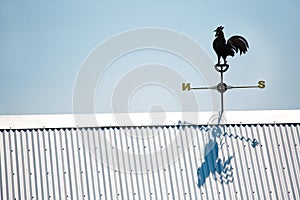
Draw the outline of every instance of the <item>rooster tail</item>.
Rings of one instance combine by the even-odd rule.
[[[231,47],[236,53],[240,52],[240,55],[245,54],[247,51],[249,47],[247,40],[244,37],[240,36],[232,36],[232,37],[228,39],[227,44],[231,46]]]

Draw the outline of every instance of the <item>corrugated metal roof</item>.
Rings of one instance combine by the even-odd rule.
[[[234,124],[219,127],[186,125],[168,126],[106,127],[77,128],[5,129],[0,129],[0,199],[168,199],[300,199],[300,163],[299,159],[300,149],[300,123],[288,124],[277,124],[248,125]]]

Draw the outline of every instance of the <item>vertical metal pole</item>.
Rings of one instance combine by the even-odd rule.
[[[222,98],[224,98],[223,94],[225,93],[223,92],[221,92],[221,103],[220,101],[221,105],[221,110],[220,117],[221,119],[224,109],[224,99]],[[221,73],[220,71],[221,75],[221,84],[223,84],[223,65],[221,68]]]
[[[224,96],[222,95],[224,94],[222,91],[221,96],[221,116],[223,114],[224,108],[224,101],[223,100]]]
[[[218,124],[220,124],[222,117],[222,116],[224,112],[224,92],[228,89],[226,88],[222,88],[227,86],[224,84],[223,75],[223,74],[226,70],[227,72],[228,66],[223,66],[222,64],[220,72],[221,74],[220,73],[221,77],[220,76],[221,80],[221,84],[220,82],[222,89],[220,89],[221,97],[220,99],[221,103],[220,101],[221,106],[220,104],[221,109],[219,110],[221,110],[219,116]],[[225,67],[226,69],[224,70],[223,68]]]

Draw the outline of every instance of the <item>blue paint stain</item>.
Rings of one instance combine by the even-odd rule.
[[[243,136],[235,135],[231,134],[233,133],[228,133],[224,131],[224,134],[221,130],[219,126],[215,126],[213,130],[217,135],[217,137],[224,136],[224,137],[228,136],[230,138],[238,139],[242,141],[244,140],[246,142],[251,142],[251,145],[254,149],[259,143],[257,139],[255,139],[247,138]],[[178,123],[177,128],[182,127],[184,130],[186,126],[189,125],[197,128],[198,126],[199,130],[204,130],[208,132],[211,129],[207,127],[209,126],[201,126],[192,124],[184,121],[185,122],[183,122],[179,120]]]
[[[186,126],[186,124],[191,125],[196,128],[200,130],[204,130],[209,133],[211,131],[212,139],[205,145],[204,152],[204,161],[201,165],[197,170],[197,174],[198,180],[197,184],[199,188],[205,184],[207,178],[212,174],[213,178],[221,183],[229,184],[229,183],[234,181],[233,172],[233,168],[231,164],[231,159],[232,161],[233,156],[229,156],[227,159],[223,158],[223,160],[219,158],[219,151],[222,147],[224,143],[219,145],[215,139],[222,136],[227,137],[251,143],[251,147],[255,148],[259,143],[256,139],[246,138],[244,136],[234,135],[231,133],[227,133],[224,128],[223,132],[219,126],[214,126],[211,130],[208,126],[201,126],[190,124],[186,122],[182,123],[180,120],[178,123],[178,129],[180,126],[184,129]]]
[[[216,141],[210,139],[208,143],[205,145],[205,149],[204,154],[205,154],[204,161],[201,166],[197,170],[198,184],[197,182],[198,187],[201,187],[205,182],[211,173],[217,181],[216,174],[216,172],[219,176],[220,182],[223,183],[228,183],[233,181],[233,175],[232,171],[233,169],[230,163],[233,156],[229,156],[228,160],[224,160],[218,159],[219,154],[219,150],[218,145]]]

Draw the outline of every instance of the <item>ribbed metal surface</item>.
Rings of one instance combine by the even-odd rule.
[[[209,135],[207,130],[200,126],[176,127],[135,127],[48,129],[0,130],[0,199],[163,199],[300,199],[300,129],[299,124],[267,124],[265,125],[227,125],[225,128],[227,135],[214,138]],[[206,144],[210,139],[215,140],[219,150],[218,157],[224,165],[224,169],[219,173],[206,169],[207,175],[200,171],[200,167],[219,166],[214,163],[206,166],[205,150]],[[242,137],[256,139],[259,143],[255,148]],[[162,149],[174,147],[169,154],[162,156],[154,152],[166,152]],[[88,136],[87,144],[82,143],[82,136]],[[199,185],[199,175],[207,178],[202,180],[203,184]],[[233,158],[226,161],[229,167],[225,168],[226,159],[231,156]],[[145,155],[150,155],[149,159],[145,159]],[[132,158],[127,155],[138,155]],[[109,140],[111,145],[106,144]],[[177,159],[176,155],[181,155]]]

